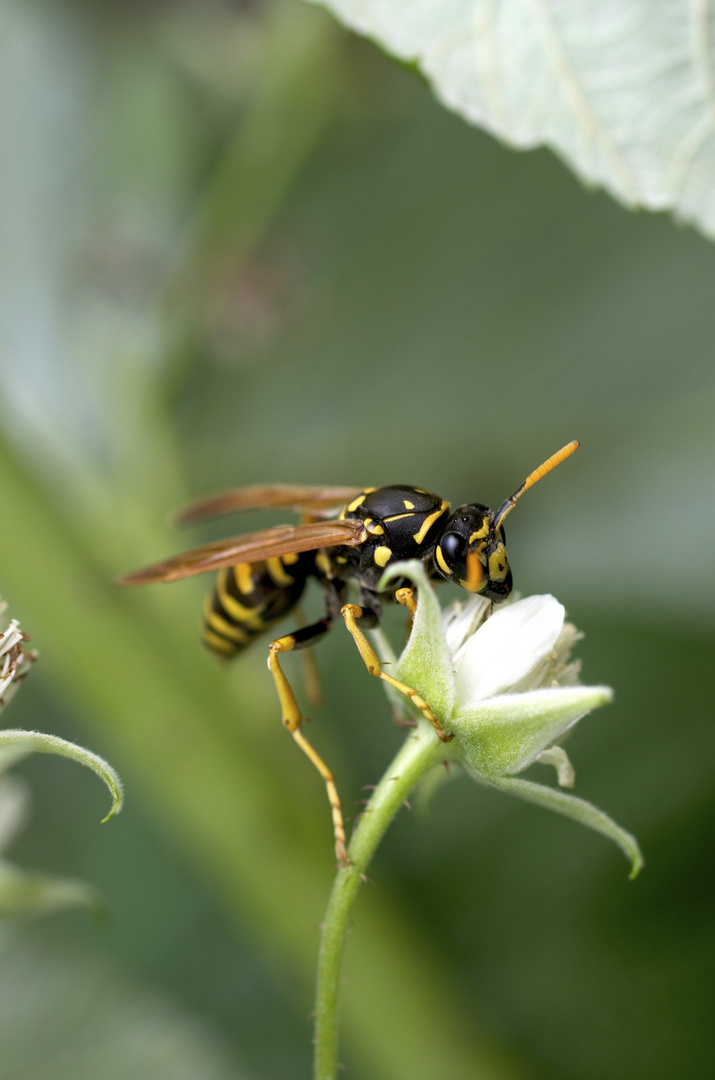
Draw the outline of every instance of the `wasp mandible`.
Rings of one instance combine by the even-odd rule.
[[[450,580],[497,603],[509,597],[513,579],[507,559],[503,521],[523,493],[579,447],[575,439],[543,462],[495,512],[480,503],[466,504],[451,512],[449,503],[432,493],[406,484],[367,488],[262,485],[242,488],[199,501],[177,515],[178,523],[191,523],[242,510],[265,508],[291,508],[305,516],[302,524],[275,527],[210,543],[121,578],[118,584],[127,586],[171,581],[210,571],[218,571],[217,582],[204,607],[203,640],[210,649],[228,659],[236,655],[296,607],[310,578],[316,578],[324,591],[325,614],[320,620],[274,640],[269,647],[269,665],[281,703],[283,724],[320,773],[326,785],[333,818],[336,856],[341,865],[347,862],[345,830],[341,804],[333,774],[299,729],[305,721],[278,658],[282,653],[316,644],[341,615],[369,672],[392,685],[418,707],[444,743],[452,738],[416,691],[385,672],[364,632],[379,625],[382,601],[397,600],[414,613],[417,604],[407,581],[393,583],[389,594],[380,593],[379,582],[386,567],[393,562],[418,558],[434,581]],[[357,584],[358,603],[346,602],[349,582]]]

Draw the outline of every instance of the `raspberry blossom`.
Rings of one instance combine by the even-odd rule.
[[[576,819],[616,841],[631,862],[631,877],[636,875],[644,863],[636,839],[591,804],[551,787],[516,777],[535,762],[554,765],[560,787],[573,787],[574,773],[566,753],[557,743],[586,713],[613,700],[610,687],[580,685],[580,662],[570,660],[570,651],[581,635],[565,619],[564,607],[551,595],[534,596],[493,606],[479,595],[455,602],[441,614],[434,590],[421,564],[412,562],[391,566],[382,578],[381,587],[408,577],[418,588],[417,612],[408,644],[394,666],[398,678],[414,688],[429,704],[445,730],[456,738],[444,747],[442,757],[459,760],[474,779]]]

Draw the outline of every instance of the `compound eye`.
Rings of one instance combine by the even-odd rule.
[[[455,532],[448,532],[440,539],[440,547],[445,558],[451,565],[464,565],[467,553],[467,539],[460,534]]]

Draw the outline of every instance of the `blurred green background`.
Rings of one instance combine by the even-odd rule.
[[[3,1],[0,5],[0,590],[42,656],[4,721],[76,739],[109,758],[126,780],[127,809],[100,829],[107,798],[94,777],[59,759],[34,759],[19,769],[34,791],[34,818],[10,853],[19,865],[87,878],[104,890],[112,918],[101,928],[77,911],[0,929],[0,1079],[299,1078],[310,1075],[312,985],[318,930],[333,874],[331,830],[323,786],[283,731],[261,647],[222,670],[196,643],[203,580],[125,593],[112,587],[115,575],[226,531],[226,525],[176,537],[167,514],[187,499],[242,483],[419,484],[453,501],[501,502],[542,459],[575,436],[582,450],[526,498],[509,521],[510,559],[521,592],[555,592],[583,631],[584,679],[614,685],[617,703],[582,724],[570,743],[578,790],[639,836],[648,866],[633,884],[618,850],[569,822],[459,779],[441,790],[427,816],[403,812],[385,841],[357,907],[345,964],[343,1061],[354,1080],[710,1077],[713,1057],[713,825],[715,762],[712,698],[715,580],[713,553],[715,249],[667,217],[629,214],[602,194],[587,192],[550,153],[514,154],[438,107],[418,78],[302,3]],[[348,808],[381,773],[401,742],[382,693],[339,628],[317,651],[326,705],[315,712],[310,736],[334,769]],[[254,514],[246,528],[279,522]]]

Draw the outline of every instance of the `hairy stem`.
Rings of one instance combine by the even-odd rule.
[[[374,791],[355,831],[348,849],[350,864],[338,870],[323,923],[317,975],[315,1038],[315,1080],[336,1080],[338,1069],[338,1029],[340,972],[344,940],[353,903],[370,861],[391,821],[419,781],[445,751],[430,725],[420,722],[419,727],[410,734]]]

